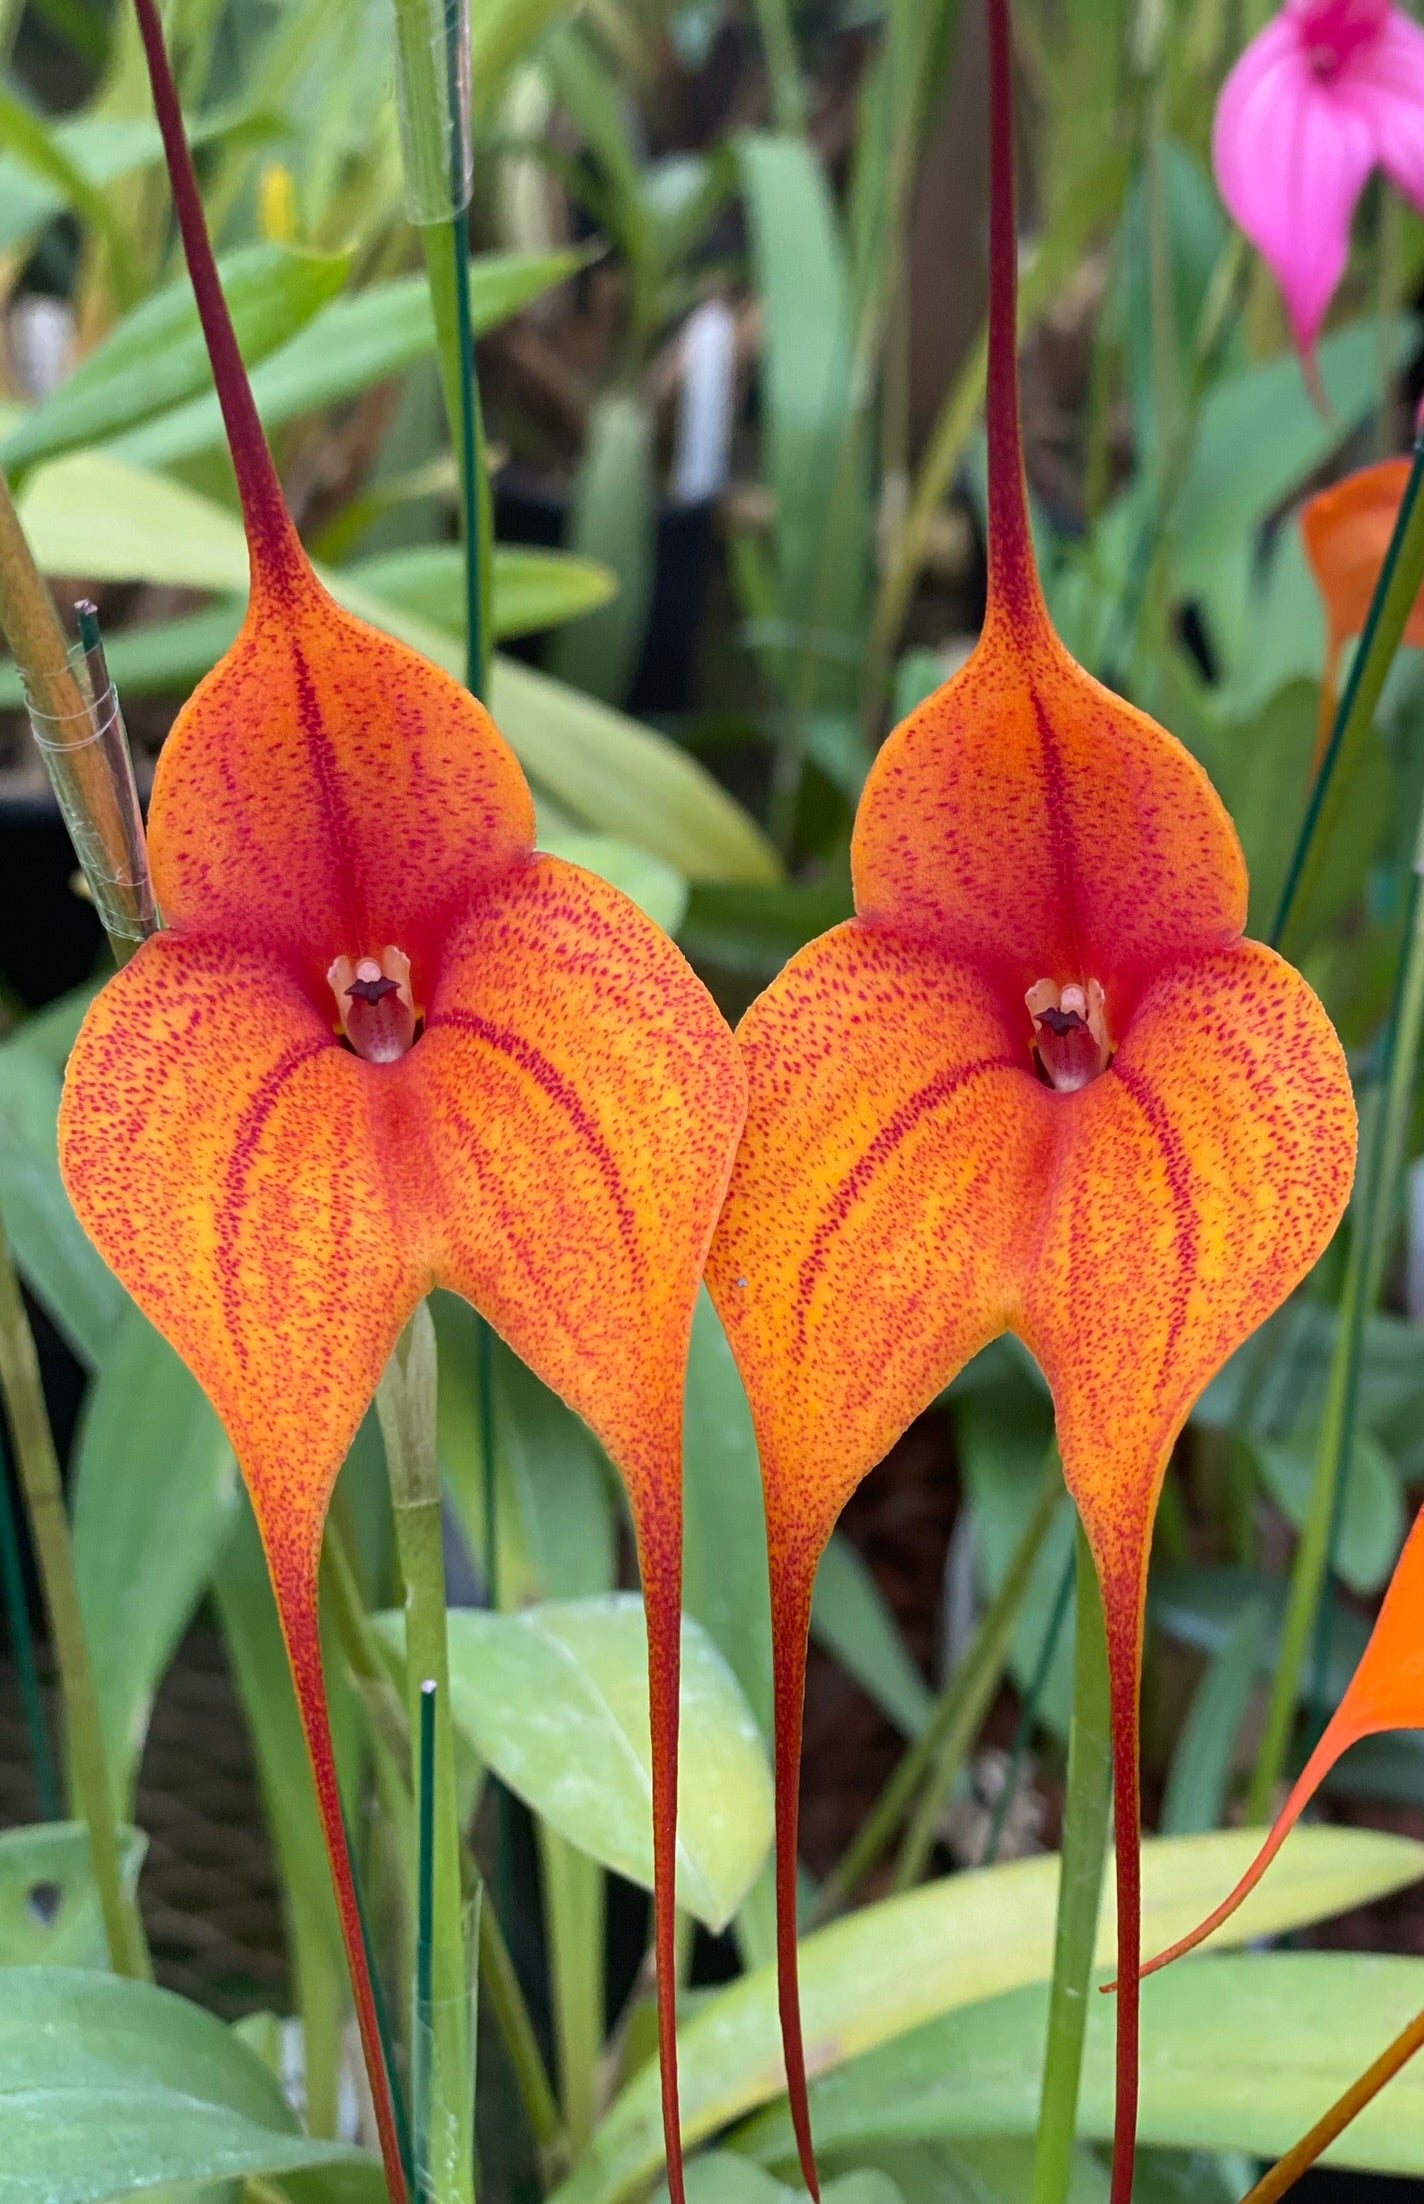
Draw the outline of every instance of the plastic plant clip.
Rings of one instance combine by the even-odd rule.
[[[139,944],[157,930],[158,922],[142,817],[122,709],[106,663],[94,608],[86,602],[78,608],[82,639],[68,655],[68,682],[39,678],[22,668],[27,713],[33,734],[100,919],[109,938]],[[72,694],[73,709],[63,708]]]
[[[419,228],[452,221],[469,207],[472,189],[471,83],[469,21],[465,0],[396,0],[396,96],[406,186],[405,199],[408,218]]]

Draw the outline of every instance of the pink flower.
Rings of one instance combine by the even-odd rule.
[[[1290,0],[1245,50],[1224,86],[1214,126],[1214,164],[1222,195],[1234,219],[1268,261],[1283,290],[1298,345],[1308,358],[1347,260],[1351,219],[1367,178],[1377,164],[1414,205],[1424,213],[1424,32],[1388,0]]]

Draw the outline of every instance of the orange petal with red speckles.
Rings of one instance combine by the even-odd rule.
[[[511,867],[475,901],[444,950],[423,1036],[396,1063],[368,1063],[345,1048],[283,964],[202,935],[158,935],[95,1001],[71,1058],[60,1132],[66,1182],[85,1226],[140,1305],[188,1362],[223,1419],[243,1466],[272,1566],[336,1858],[340,1827],[315,1638],[316,1566],[330,1486],[404,1322],[421,1296],[437,1282],[468,1295],[517,1351],[596,1429],[626,1477],[637,1523],[649,1625],[665,2086],[675,2138],[673,1900],[681,1553],[681,1426],[684,1371],[696,1290],[745,1111],[745,1072],[730,1031],[678,950],[624,895],[581,869],[543,856]]]
[[[259,574],[246,623],[236,642],[182,710],[160,756],[148,824],[157,898],[168,926],[214,933],[285,959],[325,1004],[327,970],[337,956],[377,955],[391,942],[411,958],[417,1003],[429,989],[444,936],[478,890],[534,847],[534,807],[521,768],[483,707],[439,668],[337,607],[307,569],[278,604]]]
[[[1367,1647],[1346,1692],[1289,1795],[1257,1857],[1233,1891],[1192,1932],[1152,1959],[1142,1971],[1151,1973],[1198,1946],[1234,1912],[1264,1874],[1317,1789],[1346,1750],[1362,1738],[1395,1729],[1424,1729],[1424,1634],[1419,1621],[1424,1612],[1424,1514],[1414,1524],[1390,1582]]]
[[[1310,498],[1301,509],[1300,524],[1307,557],[1326,608],[1331,667],[1344,641],[1363,632],[1373,593],[1387,552],[1410,471],[1410,461],[1398,457],[1358,470]],[[1403,641],[1412,646],[1424,648],[1424,599],[1422,595],[1410,612]]]
[[[1028,1013],[973,970],[903,935],[852,920],[803,949],[750,1009],[737,1032],[751,1082],[748,1122],[708,1265],[708,1283],[747,1387],[758,1437],[766,1501],[774,1625],[778,1917],[783,2037],[803,2168],[814,2179],[795,1976],[797,1795],[808,1620],[816,1565],[846,1497],[969,1356],[1012,1321],[1020,1248],[1051,1175],[1053,1097],[1033,1076]]]
[[[1041,977],[1106,984],[1109,1030],[1122,1031],[1124,994],[1160,962],[1217,946],[1239,934],[1246,917],[1247,876],[1234,827],[1202,768],[1174,737],[1088,676],[1068,655],[1042,617],[1020,626],[992,614],[967,665],[905,720],[885,742],[868,779],[857,818],[852,856],[858,915],[940,942],[950,954],[999,972],[1016,1000]]]
[[[1140,1919],[1138,1846],[1124,1837],[1138,1828],[1138,1718],[1143,1612],[1152,1521],[1170,1449],[1198,1395],[1234,1350],[1282,1303],[1326,1248],[1348,1201],[1355,1151],[1355,1111],[1344,1054],[1320,1003],[1296,971],[1266,947],[1243,942],[1168,970],[1146,989],[1109,1072],[1063,1102],[1054,1192],[1025,1276],[1020,1332],[1049,1377],[1064,1468],[1093,1549],[1104,1599],[1112,1687],[1121,2005],[1118,2038],[1119,2119],[1131,2123],[1137,2088],[1136,2029]]]

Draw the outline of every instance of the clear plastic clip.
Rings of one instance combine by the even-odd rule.
[[[39,675],[22,668],[26,705],[31,728],[102,924],[110,937],[126,943],[144,941],[158,926],[143,823],[124,720],[115,687],[110,679],[93,606],[86,602],[77,608],[81,635],[62,672]]]
[[[396,0],[396,95],[405,173],[407,213],[414,224],[424,227],[451,221],[469,206],[472,189],[471,77],[468,0]]]

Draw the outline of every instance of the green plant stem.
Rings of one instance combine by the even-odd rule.
[[[0,1386],[60,1679],[64,1706],[67,1774],[74,1805],[88,1829],[91,1860],[113,1971],[137,1979],[151,1979],[151,1964],[136,1902],[125,1886],[120,1830],[79,1593],[59,1465],[44,1400],[36,1349],[7,1242],[0,1226]]]
[[[943,1808],[1001,1682],[1019,1612],[1037,1557],[1062,1498],[1061,1476],[1056,1445],[1052,1447],[1039,1498],[999,1592],[985,1614],[974,1644],[961,1667],[964,1684],[953,1719],[949,1721],[930,1765],[929,1776],[913,1812],[895,1869],[892,1887],[897,1891],[912,1887],[925,1873],[937,1836]]]
[[[1111,1819],[1112,1750],[1106,1632],[1096,1572],[1081,1525],[1076,1533],[1076,1630],[1073,1695],[1052,1981],[1030,2204],[1066,2204],[1072,2182],[1077,2110],[1090,1985]]]
[[[996,1862],[1005,1826],[1017,1791],[1020,1772],[1027,1753],[1072,1596],[1076,1567],[1076,1548],[1071,1548],[1058,1584],[1043,1637],[1023,1699],[1000,1794],[996,1802],[981,1865],[990,1866]]]
[[[966,1653],[934,1706],[924,1731],[907,1750],[850,1847],[822,1886],[809,1926],[827,1917],[845,1902],[888,1847],[931,1769],[936,1816],[946,1768],[951,1782],[999,1684],[1011,1640],[1035,1564],[1063,1496],[1055,1449],[1036,1501],[998,1593],[984,1613]]]
[[[423,1302],[401,1336],[377,1392],[377,1407],[386,1446],[399,1562],[405,1586],[407,1717],[412,1738],[420,1738],[422,1687],[434,1682],[432,1815],[433,1831],[430,1904],[432,1960],[428,2085],[428,2161],[424,2193],[435,2204],[473,2204],[473,2057],[446,1625],[442,1495],[436,1447],[436,1358],[434,1326]]]
[[[773,120],[777,131],[786,136],[802,136],[806,127],[806,103],[788,0],[755,0],[755,13],[769,80]]]
[[[406,1709],[392,1685],[383,1652],[362,1602],[349,1554],[333,1517],[328,1520],[325,1549],[326,1591],[341,1650],[368,1712],[378,1787],[408,1852],[413,1808],[410,1785],[411,1739]],[[478,1944],[480,1979],[509,2055],[533,2138],[548,2164],[567,2163],[568,2149],[555,2095],[543,2062],[536,2032],[494,1908],[486,1901],[479,1909]],[[475,1880],[473,1861],[465,1855],[465,1881]]]
[[[564,2118],[570,2148],[576,2160],[592,2134],[597,2110],[597,2084],[604,2032],[604,1877],[600,1866],[541,1821],[538,1826],[544,1887],[554,2011]]]
[[[1271,934],[1272,947],[1283,948],[1315,874],[1349,775],[1340,770],[1354,759],[1370,727],[1378,701],[1424,577],[1424,439],[1415,441],[1411,469],[1367,619],[1337,711],[1326,751],[1310,793]]]
[[[10,1630],[12,1650],[28,1736],[40,1819],[53,1822],[60,1817],[59,1788],[39,1683],[22,1562],[18,1528],[4,1453],[0,1450],[0,1590]]]
[[[1410,877],[1405,934],[1384,1038],[1381,1099],[1367,1122],[1360,1179],[1309,1515],[1294,1558],[1279,1658],[1275,1669],[1266,1722],[1248,1796],[1247,1821],[1269,1820],[1273,1796],[1285,1770],[1308,1650],[1321,1610],[1331,1557],[1337,1544],[1356,1418],[1359,1378],[1368,1316],[1378,1294],[1397,1178],[1406,1137],[1424,1027],[1424,899],[1419,870],[1424,854],[1422,841]],[[1316,1663],[1317,1700],[1323,1696],[1319,1648]]]

